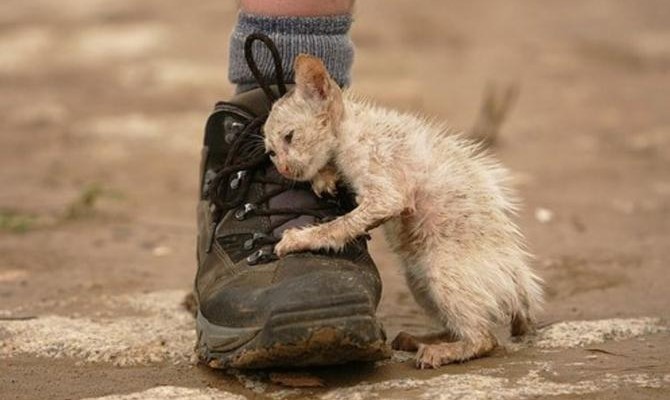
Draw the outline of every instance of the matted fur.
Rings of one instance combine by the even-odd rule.
[[[286,231],[276,247],[277,254],[282,256],[290,252],[321,248],[340,249],[348,242],[382,223],[388,242],[401,259],[408,285],[418,303],[432,316],[439,320],[455,343],[427,344],[418,340],[410,347],[417,347],[417,365],[434,367],[487,354],[497,343],[492,331],[497,324],[512,322],[512,334],[523,334],[531,325],[542,298],[540,280],[530,269],[522,235],[511,218],[516,210],[516,202],[508,186],[508,173],[499,163],[477,146],[442,126],[420,117],[378,107],[339,88],[328,76],[320,60],[308,55],[296,58],[296,88],[273,106],[265,127],[265,144],[280,172],[293,179],[311,181],[316,191],[333,191],[336,179],[342,179],[355,191],[359,205],[355,210],[328,223]]]

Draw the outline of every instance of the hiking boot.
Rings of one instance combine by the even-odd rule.
[[[200,176],[200,197],[198,207],[198,268],[195,284],[195,296],[197,304],[197,352],[201,360],[213,367],[255,368],[281,366],[327,365],[357,360],[369,361],[387,358],[390,354],[384,331],[374,315],[381,295],[380,276],[368,252],[366,238],[359,238],[340,252],[308,252],[291,254],[279,260],[272,250],[285,229],[328,221],[353,209],[355,202],[344,188],[339,188],[339,195],[320,198],[313,193],[309,184],[288,181],[279,174],[265,153],[262,138],[262,126],[270,108],[265,88],[252,90],[235,96],[231,101],[218,103],[206,126]]]

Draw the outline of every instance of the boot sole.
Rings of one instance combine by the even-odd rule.
[[[328,365],[340,364],[352,361],[374,361],[389,358],[392,350],[386,343],[386,337],[382,327],[368,304],[360,304],[336,305],[317,309],[303,310],[287,310],[274,312],[263,327],[247,328],[231,328],[212,324],[199,311],[196,320],[197,339],[196,350],[200,359],[212,368],[230,368],[249,369],[273,367],[290,367]]]

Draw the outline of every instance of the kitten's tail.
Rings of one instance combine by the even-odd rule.
[[[485,90],[484,97],[480,111],[473,127],[470,132],[470,136],[473,140],[482,144],[484,148],[492,147],[497,140],[501,126],[519,95],[519,84],[513,84],[501,85],[489,84]]]

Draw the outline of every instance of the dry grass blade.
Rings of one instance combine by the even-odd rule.
[[[518,97],[520,92],[518,84],[511,84],[500,86],[493,84],[489,84],[485,92],[483,102],[479,114],[471,131],[470,136],[473,140],[482,143],[485,147],[489,147],[495,144],[498,138],[501,126]]]

